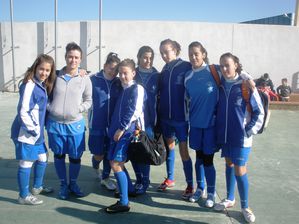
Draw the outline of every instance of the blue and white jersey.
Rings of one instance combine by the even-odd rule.
[[[147,69],[143,69],[137,66],[135,79],[137,83],[143,86],[146,92],[147,98],[144,109],[144,116],[145,128],[149,127],[153,128],[156,125],[157,121],[157,100],[160,74],[158,72],[155,68]]]
[[[258,91],[256,89],[251,93],[250,97],[249,102],[252,108],[252,112],[249,112],[246,107],[246,102],[243,96],[242,91],[242,84],[243,80],[241,76],[237,76],[235,80],[231,81],[227,81],[222,77],[222,84],[219,89],[219,100],[217,108],[216,125],[217,129],[217,143],[222,146],[237,147],[252,147],[252,135],[256,134],[261,127],[263,123],[264,111]]]
[[[31,145],[44,143],[44,128],[46,109],[47,104],[48,100],[47,93],[42,83],[35,79],[29,81],[25,84],[21,84],[19,92],[20,96],[17,108],[17,115],[12,125],[11,130],[11,138],[20,142],[26,143]]]
[[[146,94],[144,88],[140,85],[138,85],[134,80],[127,86],[125,86],[118,99],[113,113],[110,126],[108,132],[108,136],[112,139],[117,129],[124,130],[128,130],[134,122],[138,122],[138,126],[144,131],[144,103],[146,99]]]
[[[183,59],[177,59],[170,62],[165,65],[162,70],[161,74],[160,89],[159,87],[160,93],[160,99],[159,114],[162,120],[171,120],[181,122],[186,121],[184,105],[185,99],[185,88],[184,84],[185,78],[186,73],[192,69],[191,63],[181,60]]]
[[[115,107],[117,99],[120,95],[122,88],[121,83],[118,76],[111,80],[107,80],[104,76],[104,71],[102,70],[96,74],[91,76],[90,78],[92,85],[92,106],[88,112],[89,132],[92,135],[106,135],[109,124],[110,126],[111,117]]]
[[[186,113],[191,127],[202,128],[206,128],[211,127],[215,125],[216,107],[218,99],[218,87],[211,73],[208,65],[205,64],[198,69],[189,71],[186,76],[185,80],[186,98]]]

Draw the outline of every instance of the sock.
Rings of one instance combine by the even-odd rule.
[[[174,180],[174,172],[175,156],[175,152],[174,148],[170,150],[169,149],[167,158],[166,162],[167,174],[167,178],[170,180]]]
[[[93,155],[92,158],[92,167],[95,169],[99,169],[100,161],[97,161]]]
[[[75,184],[77,182],[77,178],[78,178],[81,166],[81,165],[80,161],[79,163],[74,163],[70,161],[69,166],[69,172],[70,184]]]
[[[185,161],[182,161],[183,165],[184,172],[186,181],[188,186],[191,186],[193,189],[193,176],[192,161],[190,157],[189,160]]]
[[[133,185],[130,177],[128,172],[126,168],[123,169],[125,170],[123,170],[126,175],[127,182],[127,186],[128,192],[134,192],[135,190],[134,186]]]
[[[204,170],[203,161],[204,160],[196,158],[195,166],[196,174],[197,188],[201,189],[203,191],[205,188],[205,174]]]
[[[150,165],[142,164],[140,164],[140,167],[142,175],[142,183],[145,189],[147,189],[149,185],[150,181],[150,177],[149,179],[150,173]]]
[[[23,198],[24,198],[29,195],[29,188],[30,176],[31,168],[23,168],[19,166],[17,175],[19,188],[19,196]]]
[[[118,172],[114,173],[116,179],[119,187],[120,197],[120,203],[123,205],[128,205],[129,202],[128,197],[128,185],[126,173],[123,171]]]
[[[43,184],[43,179],[46,167],[47,167],[47,162],[42,162],[37,160],[35,163],[34,168],[34,182],[33,187],[36,188],[40,188]]]
[[[132,166],[135,174],[136,176],[136,183],[139,184],[142,182],[142,175],[140,165],[135,162],[133,162],[131,161]]]
[[[204,166],[205,178],[206,178],[207,186],[207,192],[213,194],[214,196],[215,192],[216,175],[216,171],[214,165],[210,165],[212,166],[207,166],[209,167]]]
[[[248,208],[248,195],[249,187],[247,173],[242,176],[235,176],[236,178],[239,194],[241,202],[241,208]]]
[[[236,179],[235,176],[235,172],[234,167],[229,167],[231,166],[226,165],[226,171],[225,169],[226,179],[227,196],[227,199],[233,201],[235,199],[234,195]]]
[[[66,171],[65,158],[63,158],[59,159],[54,157],[54,163],[57,175],[60,180],[62,186],[63,185],[67,185]]]
[[[105,157],[104,156],[103,162],[103,166],[102,179],[107,179],[109,177],[111,170],[110,161]]]

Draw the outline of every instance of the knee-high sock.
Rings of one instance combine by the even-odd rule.
[[[123,169],[125,170],[123,170],[126,175],[127,182],[127,186],[128,192],[132,192],[136,190],[135,189],[133,185],[130,177],[128,172],[126,168]]]
[[[248,195],[249,187],[247,173],[242,176],[236,176],[237,184],[240,198],[241,202],[241,208],[248,208]]]
[[[118,184],[120,195],[120,203],[123,205],[128,205],[129,202],[128,197],[128,187],[127,176],[125,172],[123,171],[118,172],[114,173],[116,179]]]
[[[203,161],[204,160],[196,158],[195,166],[196,174],[197,188],[200,188],[198,189],[204,190],[205,188],[205,174],[204,170]]]
[[[186,161],[182,161],[183,165],[184,172],[185,176],[185,179],[187,183],[187,185],[192,187],[193,189],[193,174],[192,161],[190,157],[189,160]]]
[[[58,158],[54,157],[54,163],[57,175],[60,180],[62,186],[63,185],[67,185],[66,170],[65,158]]]
[[[214,165],[210,165],[212,166],[207,166],[209,167],[204,166],[205,178],[206,178],[207,186],[207,192],[213,194],[215,194],[216,175],[216,171]]]
[[[109,177],[111,170],[111,168],[109,160],[105,157],[104,156],[103,162],[103,166],[102,179],[105,179]]]
[[[225,169],[226,179],[227,196],[228,201],[229,200],[233,200],[235,199],[234,194],[236,181],[234,167],[229,167],[231,166],[226,165],[226,171]]]
[[[138,184],[142,182],[142,175],[140,165],[135,162],[133,162],[131,161],[132,166],[135,174],[136,176],[136,183],[138,183]]]
[[[75,163],[71,161],[70,160],[69,167],[69,172],[70,184],[75,184],[77,182],[77,178],[78,178],[81,166],[81,162],[75,162]]]
[[[23,198],[24,198],[29,195],[29,188],[30,176],[31,168],[24,168],[19,166],[17,175],[19,188],[19,196]]]
[[[171,180],[174,180],[174,172],[175,156],[175,152],[174,148],[170,150],[169,149],[167,158],[166,162],[167,174],[167,178]]]
[[[33,186],[34,188],[38,188],[42,186],[43,184],[43,180],[45,172],[47,166],[47,162],[36,161],[34,167],[34,182]]]
[[[101,161],[97,161],[93,155],[92,157],[92,167],[95,169],[99,169],[99,166]]]

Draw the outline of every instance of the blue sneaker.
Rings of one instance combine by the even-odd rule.
[[[62,200],[67,200],[69,197],[69,189],[67,185],[61,185],[60,190],[58,194],[58,197]]]
[[[69,187],[70,193],[71,193],[77,197],[84,197],[85,195],[81,190],[79,186],[75,183],[73,183],[69,185]]]

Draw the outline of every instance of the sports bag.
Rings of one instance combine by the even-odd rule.
[[[132,162],[141,163],[139,164],[157,165],[161,165],[166,159],[166,149],[164,144],[162,135],[160,134],[156,134],[154,139],[150,139],[147,135],[145,131],[140,130],[136,130],[128,148],[128,157]]]

